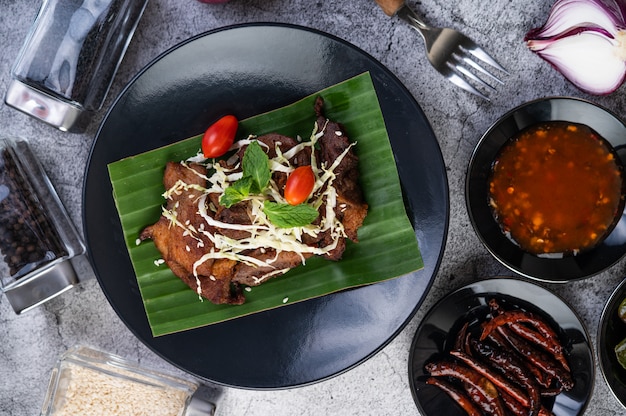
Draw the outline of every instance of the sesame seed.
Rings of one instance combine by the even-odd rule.
[[[55,405],[55,413],[77,415],[92,414],[96,410],[102,414],[180,414],[188,398],[188,394],[181,388],[171,387],[161,381],[154,381],[147,376],[134,374],[132,370],[101,367],[83,367],[70,362],[65,367],[64,400]],[[143,400],[136,400],[139,396]]]

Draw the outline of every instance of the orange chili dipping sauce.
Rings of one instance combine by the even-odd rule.
[[[623,206],[623,188],[622,165],[608,142],[587,126],[568,122],[554,121],[535,125],[525,129],[506,143],[493,163],[489,183],[489,200],[494,216],[507,236],[529,253],[538,254],[554,253],[575,254],[593,247],[605,237],[612,228],[618,212]]]

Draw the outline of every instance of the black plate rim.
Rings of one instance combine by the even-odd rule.
[[[402,83],[394,74],[371,55],[343,39],[319,30],[293,24],[270,22],[256,22],[230,25],[206,31],[191,37],[173,46],[157,56],[140,70],[125,86],[111,105],[97,130],[96,137],[90,150],[83,180],[83,230],[86,242],[90,241],[85,203],[87,196],[87,185],[89,178],[89,168],[92,162],[98,138],[109,116],[114,110],[116,105],[132,88],[134,83],[146,72],[169,54],[184,46],[204,37],[220,32],[242,28],[259,27],[275,27],[303,31],[327,38],[362,55],[368,63],[382,72],[392,81],[404,90],[406,99],[411,105],[419,110],[426,123],[425,127],[428,134],[434,138],[438,152],[437,159],[441,166],[441,186],[445,192],[444,196],[445,206],[442,213],[444,217],[441,232],[441,240],[438,244],[436,258],[432,265],[429,278],[421,298],[414,306],[402,324],[382,343],[368,354],[344,368],[321,377],[287,384],[280,384],[268,386],[246,385],[218,380],[199,373],[191,369],[182,366],[170,357],[166,355],[142,336],[137,328],[132,327],[114,302],[110,294],[103,290],[105,297],[116,313],[130,331],[149,349],[169,363],[201,379],[223,386],[255,390],[277,390],[308,385],[329,379],[344,373],[366,361],[388,345],[407,325],[420,307],[431,288],[442,261],[447,239],[450,218],[449,186],[442,153],[431,126],[422,111],[418,103]],[[102,284],[100,274],[94,260],[94,253],[91,247],[88,243],[87,248],[87,255],[101,288]]]
[[[567,309],[576,319],[583,331],[591,362],[590,371],[590,383],[588,391],[587,399],[576,416],[583,415],[588,407],[595,388],[596,360],[589,332],[582,318],[579,314],[563,297],[534,281],[530,281],[520,277],[498,275],[471,282],[448,292],[443,296],[429,309],[420,322],[413,337],[409,351],[408,364],[408,371],[410,390],[416,406],[420,412],[424,412],[417,394],[417,388],[415,384],[415,375],[413,371],[415,363],[415,351],[424,323],[428,321],[438,310],[444,304],[460,292],[477,285],[495,285],[499,282],[505,284],[513,281],[519,284],[532,286],[539,289],[552,296],[563,304]],[[505,295],[522,300],[526,300],[516,296],[513,293]],[[525,301],[532,303],[529,299]],[[430,416],[425,413],[424,416]]]
[[[473,180],[472,175],[477,160],[494,131],[519,113],[550,102],[567,101],[593,107],[611,117],[626,130],[626,123],[614,112],[592,101],[577,97],[563,96],[551,96],[532,100],[519,105],[498,118],[483,134],[471,154],[466,172],[465,187],[465,201],[470,221],[475,232],[482,244],[497,261],[512,271],[526,278],[545,283],[564,283],[585,279],[601,273],[616,264],[626,253],[626,239],[619,236],[618,228],[626,228],[626,211],[623,211],[621,217],[609,235],[597,247],[574,257],[592,259],[602,264],[585,271],[581,269],[572,274],[559,268],[558,263],[574,259],[570,255],[564,259],[557,259],[539,258],[531,254],[526,253],[510,241],[503,244],[521,257],[534,263],[534,267],[542,268],[541,272],[532,272],[524,268],[522,259],[514,263],[502,255],[503,245],[499,244],[490,245],[483,231],[483,225],[476,217],[474,211],[475,207],[471,202]],[[607,250],[605,242],[608,238],[616,236],[621,239],[622,248],[619,254],[612,253]],[[626,137],[621,139],[620,146],[626,145]],[[622,154],[620,158],[626,168],[625,158]],[[542,119],[538,121],[547,121]],[[494,219],[493,223],[497,225]]]
[[[609,325],[614,321],[619,321],[616,316],[618,307],[620,302],[626,295],[626,278],[624,278],[612,291],[602,311],[598,326],[597,335],[597,358],[602,375],[613,397],[626,409],[626,394],[620,396],[616,391],[620,386],[622,391],[626,392],[626,376],[622,381],[609,371],[616,363],[612,362],[608,354],[612,353],[612,347],[610,350],[607,345],[607,333],[609,330]]]

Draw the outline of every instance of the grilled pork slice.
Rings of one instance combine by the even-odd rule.
[[[207,177],[207,169],[201,164],[171,162],[166,165],[164,179],[167,201],[163,214],[156,223],[145,228],[140,235],[141,240],[152,239],[171,271],[200,295],[214,303],[241,304],[245,301],[242,288],[246,286],[255,286],[302,264],[313,252],[294,252],[275,247],[254,247],[237,252],[237,256],[217,254],[220,250],[214,241],[229,242],[235,245],[251,239],[250,227],[254,219],[250,201],[245,200],[227,208],[219,204],[220,192],[210,191],[212,186]],[[336,203],[333,210],[335,218],[343,225],[343,234],[339,237],[336,229],[326,229],[312,234],[302,233],[301,240],[304,246],[320,249],[323,256],[331,260],[339,260],[345,249],[346,237],[357,242],[357,230],[362,224],[368,209],[358,183],[358,159],[341,124],[326,120],[322,112],[323,103],[320,98],[316,103],[317,131],[324,133],[318,140],[318,148],[305,146],[288,160],[293,167],[311,164],[311,156],[313,151],[318,168],[329,169],[335,162],[340,161],[333,169],[334,178],[332,185],[336,191]],[[283,155],[300,144],[297,140],[277,134],[267,134],[256,139],[264,145],[270,159],[277,156],[276,146]],[[272,173],[272,180],[281,192],[287,179],[287,174],[278,170]],[[225,169],[236,172],[240,163],[235,160],[229,165],[227,161],[218,162]],[[324,199],[319,209],[320,215],[313,225],[320,225],[328,203]],[[315,195],[323,195],[329,184],[325,184]],[[242,160],[245,146],[239,150],[238,161]]]
[[[231,283],[233,270],[237,262],[233,260],[223,259],[208,260],[200,264],[196,272],[197,278],[194,274],[194,263],[214,247],[208,236],[202,233],[192,233],[192,229],[198,230],[205,221],[198,213],[198,199],[204,194],[201,190],[194,188],[194,185],[204,188],[206,184],[206,167],[196,164],[185,165],[180,163],[168,162],[165,169],[164,180],[165,189],[172,189],[178,184],[187,184],[183,189],[173,193],[166,206],[167,211],[176,210],[175,224],[170,217],[163,216],[154,224],[145,228],[140,235],[141,240],[152,239],[165,262],[172,272],[203,297],[214,303],[243,304],[245,299],[240,288]],[[205,226],[205,231],[218,231]]]
[[[344,226],[348,238],[354,242],[358,242],[357,231],[362,224],[367,214],[368,207],[364,200],[363,193],[358,181],[359,176],[357,155],[350,149],[334,171],[336,176],[334,185],[337,190],[337,199],[336,214]],[[322,98],[317,98],[315,105],[315,110],[317,117],[316,123],[318,130],[325,132],[319,141],[321,154],[318,159],[328,164],[338,159],[350,146],[350,142],[342,125],[336,122],[327,120],[324,115]]]

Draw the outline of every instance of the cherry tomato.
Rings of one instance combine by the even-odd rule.
[[[207,129],[202,138],[202,149],[204,157],[209,158],[213,158],[221,156],[226,153],[233,143],[238,126],[238,121],[236,117],[232,115],[226,115],[218,120]]]
[[[309,197],[314,188],[315,178],[313,171],[310,165],[302,166],[295,169],[289,176],[286,183],[284,191],[284,196],[287,202],[291,205],[297,205],[306,201]]]

